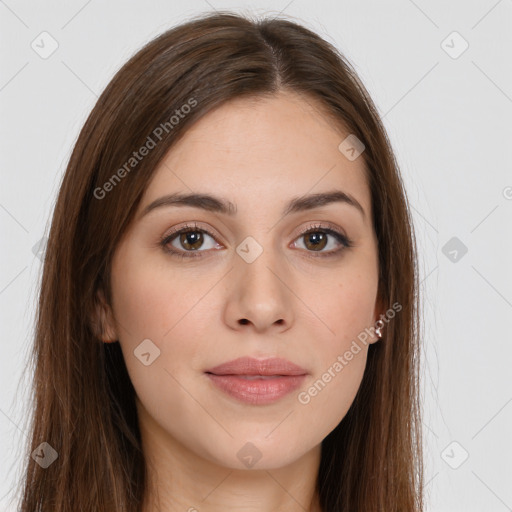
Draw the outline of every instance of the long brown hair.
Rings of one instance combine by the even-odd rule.
[[[366,177],[371,193],[373,216],[379,251],[379,297],[385,309],[398,302],[403,309],[385,326],[383,339],[369,346],[367,365],[359,391],[345,418],[323,441],[317,487],[323,512],[417,512],[423,509],[423,477],[419,387],[419,331],[417,259],[411,215],[395,157],[374,103],[349,62],[330,44],[299,23],[281,18],[254,20],[230,12],[201,15],[162,34],[144,46],[118,71],[98,100],[79,135],[62,180],[49,233],[40,288],[33,349],[30,360],[34,372],[31,428],[20,498],[22,512],[121,512],[139,512],[145,496],[147,476],[132,387],[118,343],[102,343],[91,320],[97,310],[100,290],[110,305],[110,258],[131,221],[145,189],[162,158],[192,124],[213,109],[236,97],[271,96],[279,90],[290,90],[320,102],[328,114],[363,143]],[[51,454],[50,446],[59,454],[57,460],[44,468],[33,454],[39,450],[41,457]],[[143,158],[134,157],[134,152],[145,145],[148,150]]]

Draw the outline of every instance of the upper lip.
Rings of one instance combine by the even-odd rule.
[[[258,359],[250,357],[240,357],[240,358],[224,363],[206,371],[208,373],[219,375],[254,375],[271,376],[275,375],[290,376],[304,375],[308,372],[299,366],[285,359],[279,358]]]

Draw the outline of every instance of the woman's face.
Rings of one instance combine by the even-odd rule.
[[[372,223],[371,200],[364,172],[363,157],[349,159],[338,147],[349,134],[338,130],[313,106],[315,101],[290,93],[281,93],[269,99],[231,101],[203,118],[173,147],[155,173],[140,204],[136,218],[117,249],[112,262],[113,328],[121,346],[128,371],[136,391],[139,419],[146,442],[226,467],[267,469],[285,466],[309,453],[319,453],[320,442],[339,424],[353,402],[364,372],[368,346],[357,337],[375,324],[381,311],[377,307],[378,263],[377,243]],[[199,201],[157,205],[145,211],[153,202],[176,194],[213,196]],[[355,204],[343,200],[317,201],[314,194],[345,193]],[[229,366],[207,373],[219,365],[244,357],[254,358],[253,365]],[[262,361],[271,358],[284,359],[302,369],[291,373],[289,366]],[[186,226],[191,227],[189,234],[173,234]],[[219,205],[231,203],[232,211]],[[261,371],[267,378],[254,378]],[[372,335],[366,343],[377,341]]]

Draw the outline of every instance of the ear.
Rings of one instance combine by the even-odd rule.
[[[113,312],[109,304],[107,304],[103,290],[99,289],[97,293],[94,308],[93,318],[91,320],[91,326],[96,337],[104,342],[108,343],[117,341],[118,339]]]
[[[375,331],[376,328],[380,327],[380,331],[383,337],[385,333],[385,321],[379,321],[384,315],[385,311],[383,305],[382,299],[378,296],[375,306],[373,319],[373,323],[371,328],[372,334],[371,340],[368,342],[371,344],[375,343],[381,339]]]

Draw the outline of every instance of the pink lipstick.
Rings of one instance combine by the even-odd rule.
[[[262,405],[276,402],[296,389],[302,384],[308,372],[299,366],[285,359],[273,358],[260,360],[248,357],[241,357],[210,369],[205,372],[210,379],[219,389],[238,400],[247,403],[255,405]]]

